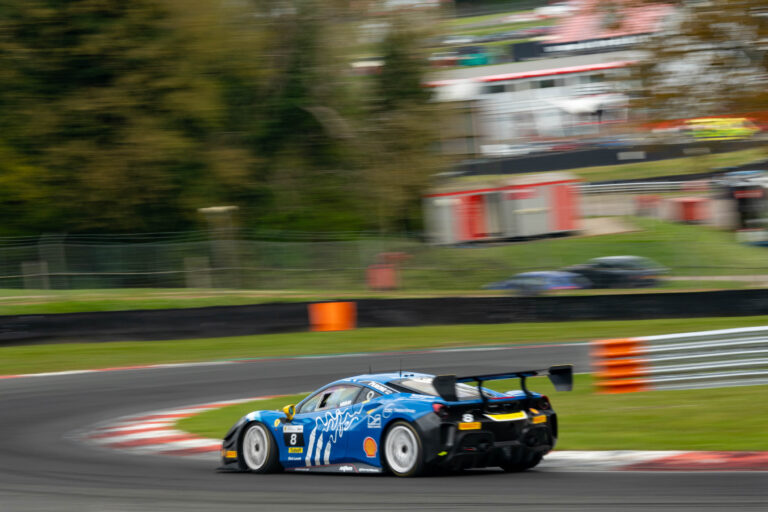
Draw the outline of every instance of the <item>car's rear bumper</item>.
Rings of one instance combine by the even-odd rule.
[[[537,415],[546,419],[534,424],[530,419],[503,422],[481,419],[479,428],[470,430],[460,430],[457,422],[442,422],[435,428],[424,431],[425,445],[425,454],[426,462],[434,465],[455,468],[475,468],[500,466],[506,461],[513,460],[522,453],[545,455],[555,447],[557,436],[557,414],[551,413]],[[429,441],[438,440],[437,444]]]

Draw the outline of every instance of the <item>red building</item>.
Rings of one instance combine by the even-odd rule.
[[[424,206],[427,238],[434,243],[443,244],[523,238],[571,232],[578,230],[578,190],[579,178],[564,172],[519,175],[481,184],[458,183],[437,187],[424,196]]]

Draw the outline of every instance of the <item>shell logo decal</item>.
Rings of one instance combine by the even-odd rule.
[[[376,456],[378,447],[376,441],[371,437],[365,437],[363,444],[363,449],[367,457],[372,458]]]

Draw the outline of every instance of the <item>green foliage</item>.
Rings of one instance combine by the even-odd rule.
[[[187,229],[202,221],[197,208],[228,203],[240,207],[240,221],[248,226],[310,230],[356,230],[375,227],[380,219],[372,214],[361,192],[371,187],[366,169],[382,159],[367,160],[368,145],[358,133],[374,121],[364,93],[350,80],[347,54],[355,25],[348,20],[348,2],[311,0],[190,3],[182,0],[73,0],[67,3],[56,0],[5,1],[0,8],[0,151],[11,156],[0,161],[0,182],[4,186],[2,210],[14,218],[3,226],[2,233],[174,231]],[[420,69],[414,68],[408,76],[408,91],[418,90]],[[403,112],[411,108],[410,104],[397,107]],[[388,50],[396,61],[398,49]],[[396,98],[403,88],[390,92]]]

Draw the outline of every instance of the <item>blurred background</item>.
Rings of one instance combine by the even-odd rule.
[[[20,290],[155,288],[255,290],[268,296],[379,293],[590,293],[578,289],[654,287],[700,289],[763,287],[768,281],[766,217],[768,8],[761,0],[709,2],[490,0],[216,0],[197,5],[175,0],[100,1],[4,0],[0,19],[0,287],[10,299]],[[547,284],[552,276],[535,276],[536,286],[498,285],[519,273],[575,271],[582,279],[562,285]],[[592,259],[622,255],[647,259],[608,263],[623,277],[607,281],[582,267],[604,265]]]

